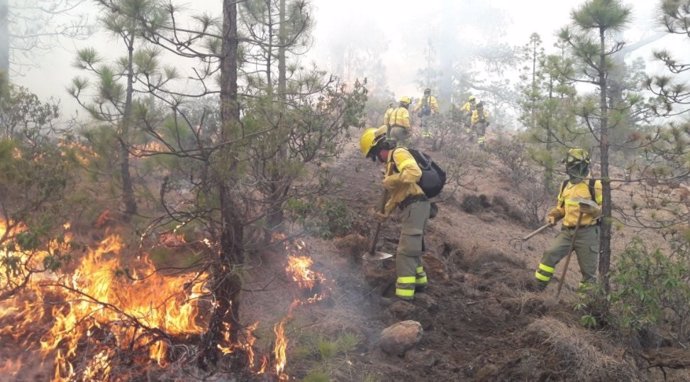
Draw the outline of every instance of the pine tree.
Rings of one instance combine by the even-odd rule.
[[[611,252],[611,215],[612,210],[611,187],[609,172],[610,125],[609,112],[608,75],[612,68],[611,57],[623,47],[623,42],[610,42],[609,36],[611,32],[623,30],[630,18],[631,9],[623,5],[617,0],[590,0],[571,13],[573,23],[572,28],[564,28],[560,33],[560,38],[570,46],[581,64],[581,81],[589,83],[596,86],[599,96],[598,109],[585,110],[583,117],[591,133],[598,142],[601,165],[601,177],[603,188],[603,201],[602,214],[603,218],[600,236],[600,248],[599,271],[604,288],[608,290],[608,282]]]
[[[74,78],[69,92],[96,120],[108,124],[116,133],[118,150],[119,174],[121,185],[121,195],[125,217],[130,217],[138,212],[130,166],[130,155],[133,120],[133,110],[135,103],[135,83],[143,84],[141,77],[150,76],[157,68],[157,51],[145,48],[144,31],[138,23],[137,19],[143,17],[159,19],[165,16],[154,8],[154,2],[150,0],[119,0],[102,8],[106,13],[101,19],[102,26],[124,44],[125,55],[113,64],[103,64],[104,58],[93,48],[82,49],[78,53],[76,67],[96,75],[98,82],[90,99],[85,99],[85,91],[89,85],[88,79]]]

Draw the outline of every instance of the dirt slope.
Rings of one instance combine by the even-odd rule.
[[[328,381],[545,381],[664,380],[658,369],[647,371],[628,354],[625,340],[585,329],[578,323],[580,316],[572,309],[578,299],[574,291],[580,276],[577,261],[572,261],[560,302],[555,300],[557,283],[553,282],[544,293],[534,293],[527,287],[543,250],[556,233],[553,229],[535,237],[520,248],[513,239],[523,237],[533,229],[516,220],[514,213],[489,205],[494,195],[501,195],[510,204],[515,202],[509,193],[510,187],[496,169],[500,164],[490,157],[485,166],[473,166],[466,175],[473,183],[442,203],[439,216],[430,222],[426,237],[427,250],[423,260],[431,281],[428,290],[412,304],[382,300],[393,295],[395,273],[393,261],[374,263],[361,262],[359,256],[366,248],[374,225],[367,212],[379,199],[381,167],[360,157],[354,142],[350,142],[342,158],[333,166],[344,186],[334,196],[344,201],[359,214],[360,223],[351,235],[331,241],[307,238],[307,250],[328,280],[332,295],[327,302],[308,306],[297,311],[295,320],[302,328],[290,327],[287,336],[294,339],[289,348],[288,373],[297,380],[312,376],[314,364],[297,355],[301,339],[309,333],[335,337],[344,332],[355,334],[361,341],[355,351],[328,361]],[[387,355],[378,348],[377,341],[382,328],[407,318],[422,322],[425,331],[421,343],[401,357]],[[394,218],[384,226],[380,248],[394,253],[399,230]],[[459,207],[464,196],[484,194],[489,202],[480,212],[467,214]],[[668,380],[687,380],[687,373],[668,374]],[[477,150],[459,142],[457,150]],[[442,164],[445,159],[442,153],[434,153],[435,159]],[[620,247],[624,240],[620,239],[613,247]],[[563,261],[556,270],[561,276]],[[619,232],[618,238],[625,238],[625,233]],[[255,305],[264,305],[258,298]]]

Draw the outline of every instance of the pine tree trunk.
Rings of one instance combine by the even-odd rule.
[[[611,226],[612,206],[611,189],[609,175],[609,143],[608,120],[607,89],[607,85],[605,63],[605,40],[604,29],[600,29],[600,47],[599,76],[601,124],[600,129],[600,140],[601,174],[603,190],[602,221],[600,236],[600,246],[599,273],[603,287],[607,292],[609,289],[609,275],[611,251]]]
[[[227,158],[230,175],[228,179],[220,179],[218,188],[221,213],[221,230],[219,262],[215,265],[211,275],[211,285],[216,302],[210,319],[208,331],[203,336],[199,360],[199,366],[204,369],[218,361],[220,355],[217,345],[222,337],[222,332],[226,326],[230,328],[230,340],[234,343],[238,341],[239,326],[237,320],[239,316],[241,281],[238,274],[233,270],[233,265],[242,264],[244,260],[243,244],[244,240],[243,224],[231,190],[233,182],[233,167],[238,161],[231,146],[226,146],[222,157]],[[239,136],[237,130],[239,114],[237,78],[238,74],[237,57],[238,44],[237,25],[237,4],[235,0],[223,0],[223,28],[220,89],[222,136],[224,143]]]
[[[285,183],[283,180],[284,169],[280,167],[287,165],[287,144],[284,140],[282,134],[279,130],[277,142],[280,146],[277,153],[272,171],[272,183],[270,186],[270,197],[266,220],[267,229],[265,240],[268,243],[271,239],[271,233],[281,229],[284,219],[283,203],[285,198],[286,190]],[[285,24],[286,22],[286,0],[280,0],[279,5],[279,21],[278,44],[278,102],[280,106],[277,112],[281,113],[285,112],[286,104],[287,101],[286,96],[287,83],[286,76],[286,48],[287,40]],[[288,129],[281,123],[276,127],[279,129]]]
[[[133,90],[134,70],[133,66],[134,34],[132,33],[129,38],[128,45],[127,85],[123,119],[121,123],[120,146],[120,169],[122,181],[122,191],[123,203],[125,207],[124,215],[128,218],[137,213],[137,203],[134,195],[133,182],[132,183],[129,161],[129,132],[132,114]]]

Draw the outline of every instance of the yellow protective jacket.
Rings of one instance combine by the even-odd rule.
[[[388,199],[385,206],[385,214],[388,215],[405,199],[409,196],[425,194],[417,183],[422,176],[422,172],[412,154],[405,148],[399,147],[389,152],[383,184],[384,188],[388,190]]]
[[[384,114],[383,121],[383,125],[386,125],[387,127],[387,122],[393,110],[395,110],[395,107],[391,105],[386,110]]]
[[[461,111],[467,114],[473,113],[476,108],[476,102],[473,104],[468,101],[462,106]]]
[[[439,112],[439,108],[438,103],[436,97],[435,97],[431,95],[423,97],[417,104],[416,103],[414,110],[412,111],[416,113],[419,112],[426,104],[430,109],[432,114],[438,113]]]
[[[478,109],[475,108],[472,113],[471,118],[471,125],[474,125],[480,121],[485,122],[487,121],[489,116],[488,112],[484,109],[481,114]],[[481,118],[483,113],[483,119]]]
[[[384,116],[384,124],[390,127],[396,127],[410,128],[409,112],[407,108],[403,107],[399,107],[387,110]]]
[[[579,204],[574,198],[582,198],[587,200],[591,200],[589,189],[589,179],[586,179],[573,185],[569,180],[558,196],[558,202],[557,207],[564,217],[562,223],[564,227],[572,228],[576,226],[580,209]],[[596,203],[601,207],[603,198],[602,193],[602,185],[600,180],[596,180],[594,184],[595,198]],[[595,223],[595,217],[585,213],[583,214],[580,226],[587,226]]]

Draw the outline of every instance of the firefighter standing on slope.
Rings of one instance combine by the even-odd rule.
[[[438,103],[436,97],[431,95],[431,89],[427,87],[424,91],[424,95],[416,105],[413,111],[420,119],[420,125],[422,129],[422,137],[427,138],[431,137],[431,134],[429,130],[429,124],[428,119],[433,115],[439,113],[439,108]]]
[[[489,124],[488,117],[488,112],[484,109],[484,105],[482,101],[481,101],[476,104],[476,107],[471,116],[471,132],[477,135],[477,143],[480,147],[484,148],[485,140],[486,128]]]
[[[417,183],[422,176],[422,172],[413,156],[406,148],[396,145],[395,141],[386,139],[386,131],[385,127],[366,129],[360,139],[360,150],[365,157],[385,164],[386,168],[383,183],[388,195],[383,214],[379,211],[375,212],[376,217],[380,222],[385,221],[396,208],[400,209],[402,218],[401,231],[396,254],[396,296],[401,299],[412,300],[415,294],[425,287],[428,281],[421,260],[423,253],[423,236],[425,227],[430,214],[431,204],[421,188]]]
[[[476,96],[469,96],[468,101],[462,106],[460,110],[462,115],[463,122],[465,126],[466,133],[470,134],[471,132],[470,128],[471,124],[471,117],[476,108]]]
[[[569,179],[563,182],[556,206],[550,210],[547,216],[547,223],[555,225],[558,220],[563,219],[561,232],[557,236],[549,249],[545,251],[535,273],[535,284],[537,290],[544,290],[554,274],[557,263],[567,256],[572,242],[575,250],[582,275],[580,286],[581,290],[596,282],[596,273],[598,264],[599,248],[599,230],[598,219],[601,215],[602,193],[602,185],[600,180],[595,181],[588,178],[590,158],[586,150],[578,148],[573,148],[568,151],[565,161],[566,169]],[[597,207],[577,201],[579,198],[596,202]]]
[[[384,116],[384,125],[388,128],[387,135],[388,139],[394,139],[398,144],[403,146],[407,144],[408,139],[410,136],[410,120],[408,108],[411,102],[410,97],[404,96],[399,99],[399,106],[396,108],[387,110]]]

